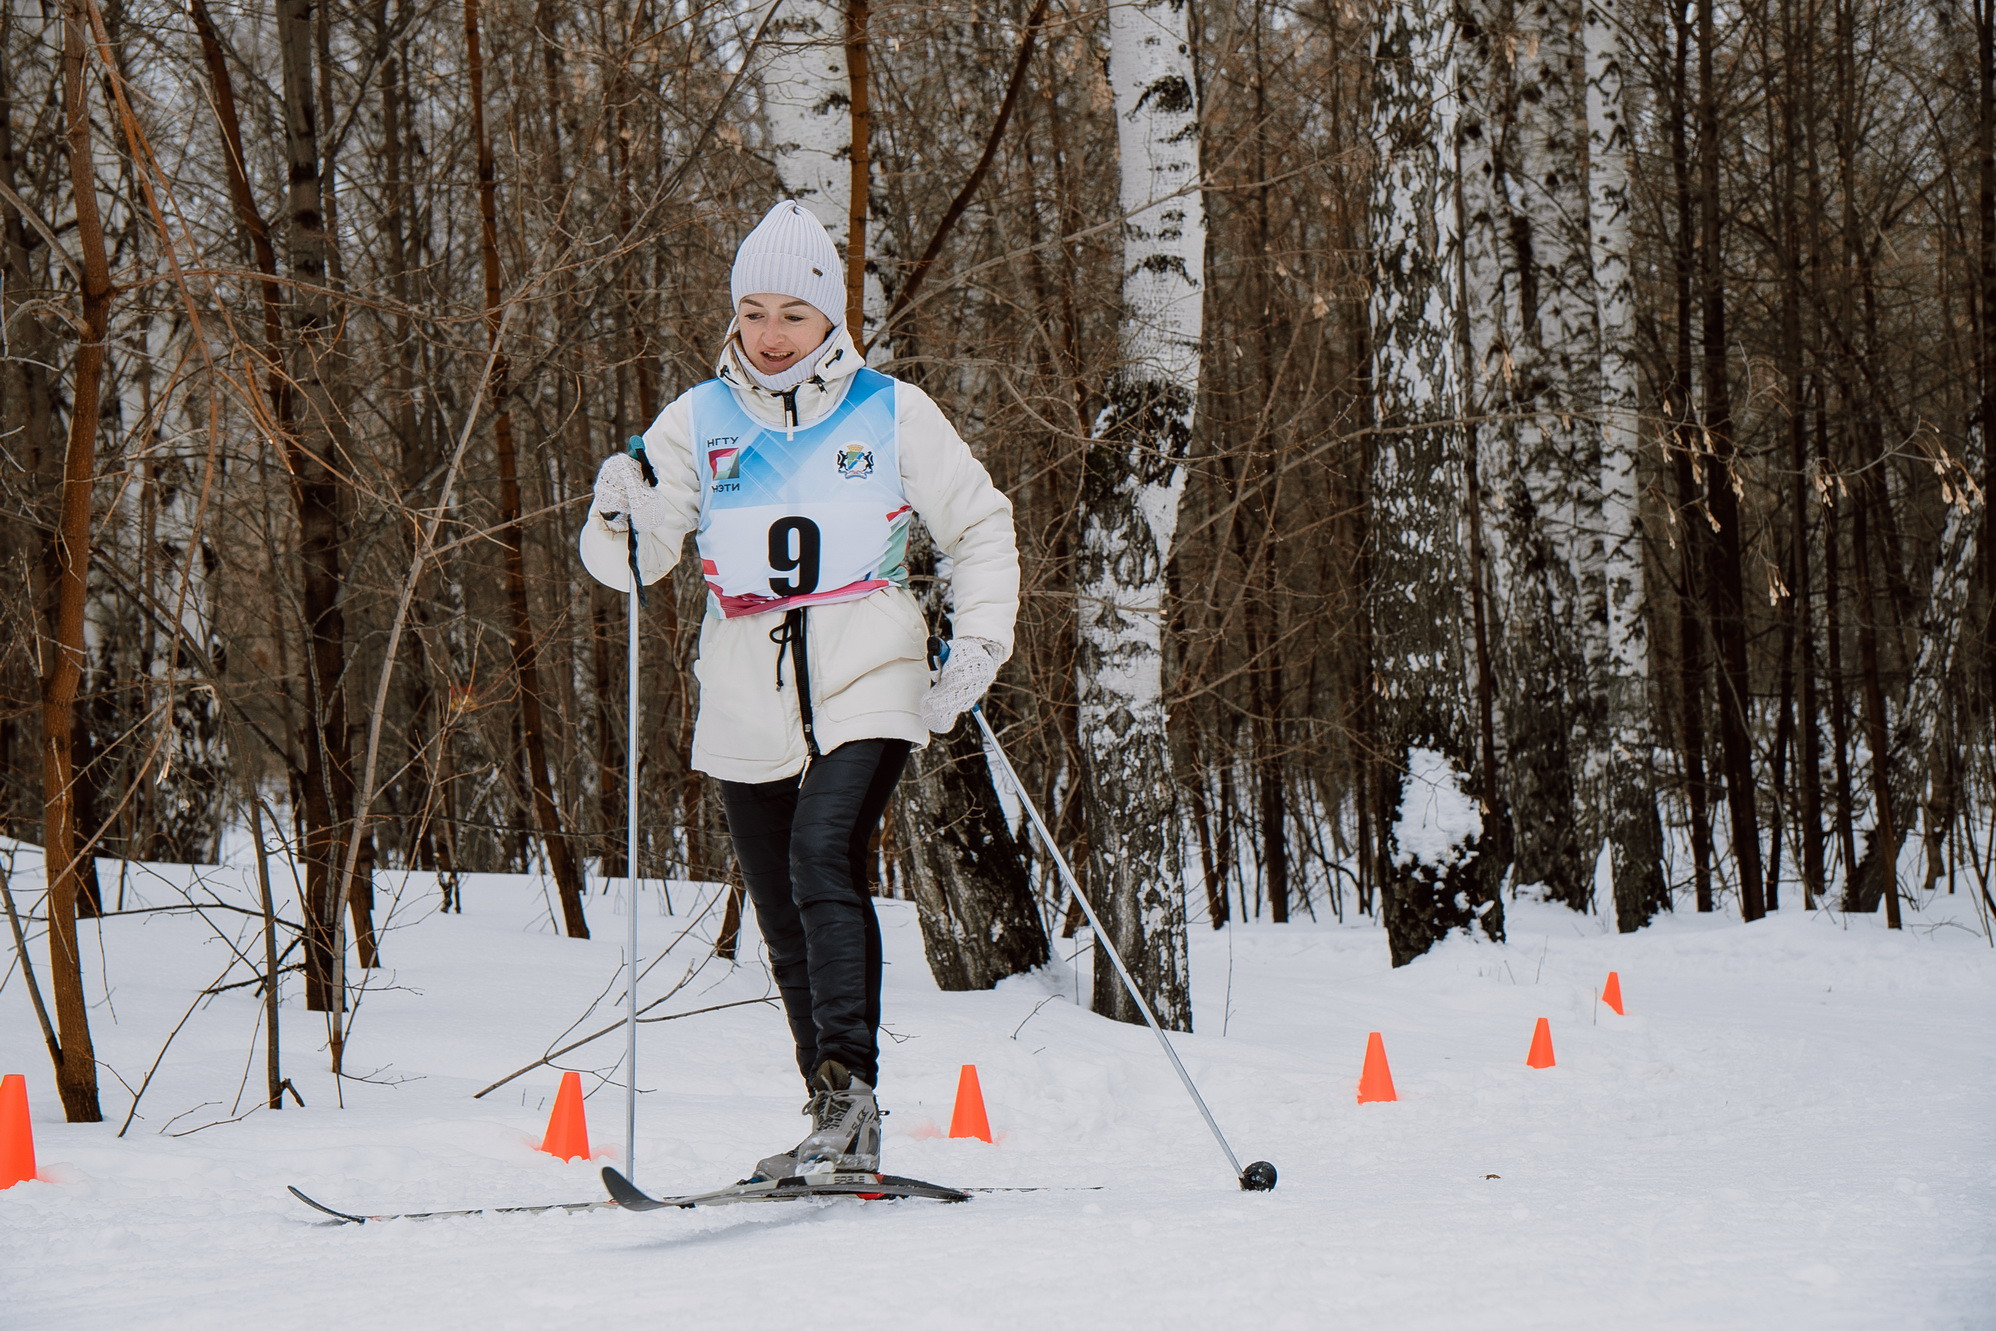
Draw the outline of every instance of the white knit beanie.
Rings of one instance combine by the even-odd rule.
[[[767,292],[807,301],[827,317],[836,329],[845,323],[845,294],[843,264],[833,241],[821,223],[803,204],[785,199],[774,206],[740,244],[731,273],[731,298],[737,308],[744,297]]]

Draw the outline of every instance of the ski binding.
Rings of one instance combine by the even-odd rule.
[[[899,1176],[859,1172],[830,1173],[743,1182],[705,1193],[657,1198],[642,1191],[614,1167],[605,1167],[601,1175],[614,1204],[622,1209],[638,1211],[848,1196],[865,1200],[888,1199],[927,1199],[952,1203],[970,1200],[969,1192]]]

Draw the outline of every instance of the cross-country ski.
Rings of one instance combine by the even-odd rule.
[[[622,1204],[617,1199],[527,1206],[500,1206],[436,1211],[371,1214],[343,1211],[327,1205],[309,1196],[294,1186],[287,1186],[287,1191],[305,1205],[340,1222],[353,1224],[378,1223],[399,1220],[433,1220],[463,1218],[487,1215],[573,1213],[604,1209]]]

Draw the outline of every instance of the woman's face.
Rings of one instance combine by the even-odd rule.
[[[740,301],[737,313],[738,337],[754,368],[769,376],[791,368],[823,343],[833,327],[830,320],[814,306],[801,299],[766,293],[747,296]]]

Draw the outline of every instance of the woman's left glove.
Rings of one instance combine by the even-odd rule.
[[[593,511],[608,522],[616,514],[624,518],[640,533],[652,531],[664,526],[670,518],[671,504],[657,489],[644,481],[642,470],[637,459],[622,453],[607,458],[601,466],[595,483]],[[622,523],[612,522],[612,530],[623,530]]]
[[[931,733],[946,734],[953,728],[958,717],[975,705],[992,683],[1001,663],[1002,651],[998,643],[975,637],[950,639],[948,657],[936,680],[923,696],[920,705],[922,719]]]

